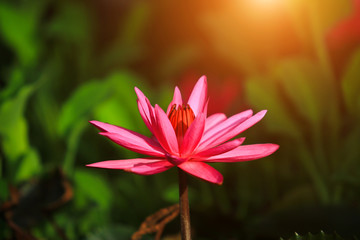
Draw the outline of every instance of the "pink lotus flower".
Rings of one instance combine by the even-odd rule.
[[[137,101],[140,114],[144,122],[153,135],[151,138],[121,127],[97,121],[89,121],[95,126],[101,130],[100,134],[105,136],[121,146],[138,153],[152,156],[148,158],[142,158],[119,160],[112,160],[94,163],[86,166],[93,167],[115,169],[122,169],[126,171],[142,175],[150,175],[162,172],[176,166],[186,172],[207,181],[218,184],[222,184],[223,180],[222,174],[208,164],[212,162],[238,162],[258,159],[269,155],[276,151],[279,146],[275,144],[240,145],[244,142],[245,137],[230,140],[262,119],[267,111],[261,111],[254,115],[250,109],[228,118],[222,113],[217,113],[207,117],[207,83],[205,75],[199,79],[186,103],[183,102],[179,88],[175,88],[173,99],[169,105],[166,113],[157,105],[153,107],[143,93],[137,87],[135,90],[138,97]]]

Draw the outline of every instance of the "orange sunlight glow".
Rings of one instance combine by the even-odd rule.
[[[253,1],[249,1],[255,4],[272,4],[270,5],[276,4],[280,2],[280,0],[251,0]]]
[[[283,7],[284,0],[249,0],[247,1],[246,2],[246,6],[247,4],[249,8],[253,8],[254,10],[263,11],[275,11],[279,8]]]

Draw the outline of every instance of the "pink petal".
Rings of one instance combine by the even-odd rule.
[[[192,92],[187,103],[189,104],[195,115],[196,116],[201,112],[203,112],[207,99],[207,81],[205,76],[202,76],[198,81],[194,87]]]
[[[106,132],[99,133],[105,136],[120,145],[126,148],[139,153],[144,154],[155,156],[164,156],[165,152],[157,142],[150,138],[136,132],[117,126],[97,121],[91,121],[89,122],[99,129]]]
[[[221,122],[222,122],[227,119],[226,115],[223,113],[216,113],[206,118],[205,128],[205,132],[212,128]]]
[[[147,98],[145,99],[147,110],[148,108],[148,116],[149,120],[153,126],[155,123],[156,125],[155,112],[154,106],[153,108],[149,100]]]
[[[189,156],[187,155],[191,154],[198,145],[202,137],[204,131],[205,123],[205,114],[201,113],[194,119],[194,120],[186,132],[182,143],[180,152],[182,157]]]
[[[144,109],[144,108],[143,104],[142,106],[139,100],[137,100],[137,101],[139,112],[144,122],[148,129],[152,132],[152,123],[150,118],[149,117],[148,109]]]
[[[262,110],[253,116],[243,122],[235,128],[234,128],[232,132],[228,133],[228,135],[224,136],[224,138],[223,139],[219,139],[217,144],[221,143],[221,141],[226,141],[238,135],[254,125],[262,119],[265,115],[267,111],[268,110]]]
[[[183,104],[182,99],[181,93],[178,87],[175,87],[173,99],[169,105],[167,109],[166,115],[167,114],[168,116],[171,109],[174,104],[178,106],[181,106]]]
[[[138,108],[141,116],[144,122],[150,131],[153,132],[152,129],[152,123],[150,115],[153,114],[154,110],[149,101],[146,97],[139,89],[135,87],[135,91],[138,97],[137,104],[138,102]]]
[[[171,154],[176,155],[179,153],[178,143],[176,135],[172,125],[171,125],[170,121],[164,111],[157,105],[155,105],[156,126],[154,126],[154,133],[157,139],[161,145],[167,152]]]
[[[235,162],[248,161],[257,159],[265,157],[275,152],[279,147],[279,145],[275,144],[254,144],[252,145],[248,145],[240,146],[228,152],[215,156],[210,157],[206,159],[199,161],[208,162]]]
[[[178,167],[190,174],[191,174],[197,177],[210,182],[213,183],[221,185],[223,182],[223,177],[220,172],[217,171],[217,170],[203,162],[198,162],[188,161],[179,165]]]
[[[102,122],[94,120],[91,121],[89,121],[90,123],[100,130],[106,132],[119,133],[119,134],[123,133],[124,130],[127,130],[123,128],[118,126]],[[130,131],[129,129],[128,131]]]
[[[126,171],[142,175],[150,175],[159,173],[167,170],[173,167],[174,167],[174,165],[167,161],[158,161],[160,162],[145,163],[139,164],[134,166],[129,169],[126,169]]]
[[[107,137],[114,142],[132,151],[142,154],[154,156],[159,157],[163,157],[165,156],[165,152],[159,144],[159,143],[150,138],[129,130],[125,131],[124,130],[122,134],[118,133],[103,132],[99,134]]]
[[[216,147],[209,149],[207,149],[201,152],[197,153],[192,157],[196,158],[207,158],[216,155],[222,154],[232,150],[239,146],[244,142],[245,138],[245,137],[237,139],[225,143]]]
[[[104,168],[111,169],[128,169],[133,167],[138,164],[143,164],[156,163],[161,161],[162,162],[165,160],[161,159],[155,159],[141,158],[137,158],[135,159],[115,160],[111,160],[99,162],[94,163],[86,165],[88,167]]]
[[[146,102],[145,98],[146,100],[147,98],[143,92],[139,89],[136,87],[134,88],[138,98],[140,102],[144,105],[147,105],[145,104]]]
[[[208,108],[209,99],[207,99],[202,112],[205,114],[205,118],[207,116],[207,112]]]
[[[211,148],[225,142],[233,137],[234,137],[240,133],[236,134],[235,129],[240,127],[239,126],[246,120],[250,118],[252,114],[252,110],[248,110],[237,114],[229,118],[213,127],[206,132],[205,132],[200,144],[199,149],[197,150],[201,151],[205,149]],[[227,137],[230,136],[232,137]]]

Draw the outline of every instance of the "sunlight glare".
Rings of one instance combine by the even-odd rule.
[[[283,1],[281,0],[249,0],[248,3],[250,5],[251,5],[256,8],[271,9],[273,9],[279,7]]]

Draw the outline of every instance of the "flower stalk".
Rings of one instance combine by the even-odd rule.
[[[179,196],[180,212],[180,216],[181,232],[182,240],[191,240],[191,232],[190,217],[189,206],[188,195],[187,174],[183,170],[179,169]]]

